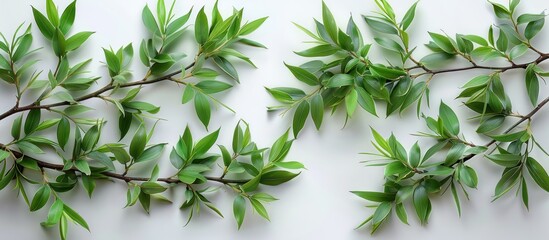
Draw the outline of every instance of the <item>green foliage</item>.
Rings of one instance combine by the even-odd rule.
[[[146,212],[151,211],[151,202],[157,200],[171,202],[167,190],[180,191],[186,197],[180,208],[187,212],[189,220],[198,214],[200,207],[206,207],[222,217],[221,211],[208,199],[221,185],[232,191],[239,201],[234,210],[239,229],[243,223],[245,210],[248,202],[260,216],[270,219],[264,204],[278,199],[263,192],[262,185],[280,185],[295,178],[304,167],[300,162],[284,162],[292,143],[287,132],[270,148],[260,148],[252,140],[248,125],[242,121],[235,127],[232,147],[216,146],[219,130],[213,132],[201,139],[193,140],[190,129],[186,128],[181,138],[173,147],[169,159],[177,173],[170,177],[160,177],[158,161],[163,160],[166,143],[153,143],[153,135],[159,121],[154,115],[160,111],[160,106],[145,101],[141,89],[150,84],[166,81],[185,86],[182,103],[193,100],[198,118],[207,129],[211,116],[212,107],[219,105],[233,111],[213,96],[233,87],[219,76],[224,75],[239,83],[238,73],[233,63],[240,60],[256,67],[247,56],[238,51],[242,45],[263,48],[263,45],[245,37],[259,28],[267,18],[262,18],[248,22],[243,19],[243,9],[233,11],[232,15],[223,18],[215,3],[210,17],[202,7],[194,23],[188,23],[193,9],[180,16],[176,12],[175,1],[168,5],[162,0],[158,0],[154,13],[148,5],[142,10],[142,21],[149,34],[136,51],[147,72],[142,79],[134,80],[132,66],[134,51],[133,43],[117,48],[109,47],[103,48],[105,68],[108,72],[108,78],[100,81],[98,77],[90,76],[87,68],[92,58],[78,63],[72,61],[72,53],[81,48],[94,33],[87,31],[73,33],[72,27],[75,21],[76,1],[71,2],[66,8],[60,8],[51,0],[47,0],[44,11],[32,8],[35,25],[51,47],[46,49],[54,53],[58,61],[54,69],[43,71],[36,68],[31,27],[19,26],[10,41],[0,33],[0,78],[6,83],[4,87],[13,87],[17,105],[0,115],[0,122],[14,115],[11,130],[12,141],[0,144],[0,189],[4,189],[11,181],[32,212],[48,208],[46,220],[41,224],[46,227],[58,226],[60,239],[66,239],[70,221],[90,231],[84,218],[64,202],[60,193],[70,192],[79,185],[92,197],[98,181],[121,180],[128,186],[126,207],[140,204]],[[103,137],[106,121],[85,104],[88,99],[101,99],[115,107],[119,112],[118,125],[121,137],[113,141]],[[182,37],[189,25],[193,25],[197,45],[192,62],[183,63],[187,54],[175,49],[182,43]],[[132,175],[138,167],[140,173],[150,171],[150,176]],[[221,176],[215,176],[217,166],[221,166]],[[53,154],[45,161],[43,153]]]

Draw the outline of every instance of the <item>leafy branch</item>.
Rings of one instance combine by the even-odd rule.
[[[247,22],[243,18],[243,9],[235,10],[227,17],[222,16],[215,2],[209,20],[204,7],[198,12],[194,24],[196,47],[191,63],[184,64],[185,53],[174,49],[187,29],[192,10],[178,17],[175,12],[175,1],[168,5],[162,0],[157,1],[155,13],[148,5],[143,8],[142,21],[149,34],[139,45],[139,58],[147,70],[142,80],[134,80],[130,67],[135,53],[132,43],[118,48],[103,48],[104,60],[109,76],[106,83],[94,90],[89,89],[101,79],[90,75],[87,66],[93,59],[74,64],[71,57],[95,32],[85,31],[72,34],[71,30],[75,19],[76,1],[71,2],[61,13],[53,0],[46,0],[45,12],[32,8],[35,23],[56,57],[57,63],[52,70],[35,70],[35,50],[31,50],[33,37],[30,26],[23,31],[23,24],[16,30],[11,42],[0,33],[0,78],[6,83],[3,87],[14,87],[15,105],[0,115],[0,122],[14,117],[10,132],[13,140],[0,144],[0,190],[12,183],[32,212],[43,209],[49,204],[47,219],[41,224],[45,227],[58,226],[61,239],[67,239],[68,222],[72,222],[86,229],[91,230],[84,218],[62,200],[61,193],[69,192],[80,183],[91,198],[98,180],[121,180],[128,186],[126,207],[140,204],[146,212],[150,211],[151,200],[171,201],[165,193],[170,187],[186,196],[180,208],[188,213],[187,223],[205,207],[222,217],[222,212],[207,198],[221,187],[229,188],[234,195],[233,214],[239,229],[242,225],[248,204],[263,218],[270,219],[264,204],[278,199],[262,191],[261,185],[275,186],[288,182],[299,175],[299,170],[304,168],[301,163],[284,161],[292,145],[286,131],[270,148],[260,148],[252,140],[248,124],[241,120],[234,129],[232,147],[219,146],[219,151],[213,151],[220,129],[200,139],[194,139],[188,126],[168,157],[173,167],[173,175],[160,177],[157,161],[162,158],[166,143],[149,143],[160,120],[153,116],[160,111],[160,107],[142,100],[140,92],[143,87],[166,81],[184,86],[181,100],[183,104],[193,101],[197,117],[207,129],[209,125],[212,103],[233,110],[212,95],[229,90],[234,85],[218,79],[223,75],[239,83],[238,73],[232,62],[243,61],[255,68],[250,58],[236,50],[237,45],[266,48],[261,44],[245,37],[259,28],[267,18],[262,18]],[[90,99],[100,99],[119,109],[118,127],[120,138],[111,142],[100,137],[107,123],[102,117],[88,117],[83,113],[92,113],[93,109],[83,104]],[[149,176],[133,175],[135,169],[151,173]],[[125,140],[129,132],[133,132],[131,139]],[[26,104],[23,99],[34,99]],[[32,195],[29,190],[38,188]]]

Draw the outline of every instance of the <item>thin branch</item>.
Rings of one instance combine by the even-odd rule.
[[[117,86],[109,84],[100,89],[88,94],[74,99],[75,102],[79,102],[98,97],[103,93],[111,90],[117,88],[124,88],[145,85],[151,84],[167,80],[176,75],[180,74],[183,70],[179,70],[168,74],[154,79],[148,80],[144,79],[140,81],[136,81],[118,85]],[[28,111],[34,109],[48,109],[61,106],[70,105],[72,103],[65,101],[59,102],[50,104],[40,105],[36,102],[22,107],[15,106],[4,113],[0,115],[0,121],[14,114],[19,112]],[[196,64],[193,62],[184,69],[187,70],[191,68]]]
[[[430,74],[434,75],[444,73],[463,71],[471,70],[476,69],[480,69],[497,70],[503,72],[513,69],[525,69],[531,64],[539,64],[543,62],[549,58],[549,54],[540,54],[540,56],[535,60],[531,62],[520,64],[512,64],[511,66],[501,67],[484,66],[480,65],[475,65],[467,67],[448,69],[436,70],[432,70],[422,65],[415,66],[407,69],[410,70],[418,68],[422,68],[425,72],[414,75],[414,77],[418,77],[426,74]]]
[[[105,171],[100,173],[100,174],[114,179],[118,179],[127,182],[143,182],[150,181],[150,178],[145,177],[127,176],[114,172]],[[26,156],[36,162],[40,168],[50,169],[62,172],[72,171],[77,172],[84,174],[79,169],[73,168],[68,170],[64,170],[64,165],[51,163],[43,161]],[[227,179],[218,177],[214,177],[204,176],[209,181],[218,182],[224,184],[243,184],[249,181],[249,179]],[[178,184],[182,183],[179,179],[173,178],[159,178],[155,181],[165,182],[171,184]],[[5,149],[12,153],[15,158],[20,158],[24,156],[21,152],[16,151],[6,148],[6,146],[0,143],[0,149]]]
[[[525,121],[530,119],[546,105],[549,101],[549,97],[547,97],[536,106],[531,112],[524,116],[520,118],[521,119],[507,129],[504,133],[505,134],[509,133],[511,131]],[[479,154],[469,154],[463,158],[463,162],[465,162],[471,159],[477,155]],[[484,145],[485,147],[489,147],[496,143],[498,141],[494,140],[491,141]]]

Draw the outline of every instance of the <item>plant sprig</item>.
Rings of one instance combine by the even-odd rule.
[[[12,141],[0,145],[0,190],[13,182],[17,191],[23,198],[32,212],[49,207],[47,219],[41,224],[46,227],[58,226],[61,239],[67,239],[68,222],[73,222],[90,231],[90,227],[84,219],[62,199],[61,193],[69,192],[80,183],[91,198],[98,182],[104,180],[120,180],[127,184],[127,207],[139,203],[146,212],[150,211],[151,200],[171,201],[165,193],[170,187],[186,196],[180,208],[188,212],[188,223],[204,207],[223,217],[222,213],[208,197],[221,187],[226,187],[234,193],[234,216],[239,229],[242,225],[248,204],[264,218],[269,219],[265,204],[278,199],[262,191],[261,185],[280,185],[295,178],[304,167],[301,163],[285,161],[292,144],[287,131],[269,148],[260,148],[252,140],[248,124],[242,120],[234,129],[232,145],[218,145],[219,151],[214,150],[220,129],[200,139],[194,139],[188,126],[178,141],[174,144],[169,159],[173,167],[173,175],[160,177],[157,163],[168,143],[150,143],[158,121],[154,116],[161,107],[142,100],[141,88],[161,82],[168,81],[183,86],[182,103],[193,101],[198,118],[207,130],[213,105],[219,105],[233,111],[214,95],[229,89],[234,85],[220,80],[220,74],[239,82],[237,69],[232,65],[235,60],[243,61],[255,67],[250,58],[236,50],[237,45],[265,48],[263,45],[245,37],[260,27],[266,18],[245,22],[242,9],[236,10],[228,17],[223,17],[215,3],[210,20],[202,7],[194,22],[196,51],[191,62],[184,61],[185,53],[174,48],[182,42],[181,36],[187,31],[192,9],[179,17],[175,11],[175,2],[167,6],[164,0],[157,0],[155,14],[148,5],[143,9],[142,20],[150,35],[141,42],[138,55],[147,71],[143,78],[135,81],[130,67],[135,53],[132,43],[118,48],[103,48],[104,60],[109,76],[106,84],[92,90],[92,86],[99,83],[100,78],[88,75],[90,59],[74,64],[71,55],[86,43],[94,33],[86,31],[72,34],[71,30],[75,21],[76,1],[72,2],[60,13],[53,0],[47,0],[45,13],[33,8],[33,14],[36,25],[58,59],[55,68],[45,71],[31,70],[36,67],[35,50],[31,50],[33,37],[30,26],[23,31],[23,24],[17,29],[11,42],[0,34],[0,78],[6,83],[4,87],[14,87],[16,100],[14,106],[0,115],[0,122],[14,116],[11,131]],[[101,137],[107,122],[84,103],[91,99],[99,99],[111,104],[118,110],[119,139],[112,141]],[[144,168],[149,176],[134,175],[134,170]],[[29,190],[33,185],[39,188],[32,195]],[[35,99],[28,103],[22,103],[23,99]],[[52,133],[56,136],[52,139],[45,137]],[[127,135],[133,135],[126,141]],[[49,153],[47,160],[44,153]],[[212,65],[215,69],[205,67]]]

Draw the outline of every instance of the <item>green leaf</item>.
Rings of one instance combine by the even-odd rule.
[[[456,143],[455,145],[454,143],[448,152],[446,158],[444,162],[446,165],[450,165],[456,163],[462,157],[464,152],[466,148],[465,144],[461,143]]]
[[[47,226],[51,226],[57,224],[60,220],[63,213],[64,204],[61,200],[57,198],[53,204],[51,206],[48,212],[46,221],[42,223],[43,225]]]
[[[275,166],[287,169],[303,169],[305,168],[303,164],[302,163],[293,161],[294,162],[277,162],[274,164]]]
[[[21,130],[22,120],[23,115],[22,114],[15,118],[15,119],[12,125],[11,132],[12,137],[17,140],[18,138],[19,140]]]
[[[478,183],[478,178],[476,173],[474,169],[468,166],[463,165],[460,167],[459,174],[459,181],[471,188],[476,188]]]
[[[352,191],[350,192],[360,197],[369,201],[378,202],[391,202],[395,200],[395,194],[391,193],[376,192],[360,191]]]
[[[515,167],[509,169],[505,171],[504,172],[501,178],[498,182],[495,189],[495,195],[494,200],[495,200],[502,196],[506,193],[512,188],[516,185],[518,178],[521,174],[520,168],[519,167]]]
[[[298,106],[295,111],[293,119],[293,131],[295,139],[304,126],[307,118],[309,114],[310,107],[308,102],[304,99]]]
[[[155,182],[145,182],[141,184],[141,191],[146,194],[155,194],[164,192],[167,188]]]
[[[406,72],[400,69],[388,68],[380,64],[371,64],[373,65],[369,65],[370,70],[374,76],[379,76],[379,77],[392,80],[397,79],[401,77],[406,75]]]
[[[52,0],[47,0],[46,3],[46,10],[48,18],[53,25],[57,27],[59,24],[59,16],[57,8]]]
[[[236,196],[233,203],[233,210],[234,216],[237,222],[238,229],[240,229],[241,226],[243,222],[245,216],[246,206],[245,198],[240,195]]]
[[[380,225],[387,217],[390,213],[392,209],[392,206],[390,202],[382,202],[377,208],[373,215],[372,222],[373,227],[372,232],[376,231],[377,229]]]
[[[498,115],[489,118],[481,123],[479,127],[476,129],[477,133],[487,133],[493,131],[497,129],[502,125],[505,120],[505,116]]]
[[[517,19],[517,24],[519,25],[528,23],[540,20],[545,18],[545,14],[521,14]]]
[[[145,6],[142,12],[142,20],[146,28],[153,34],[159,35],[160,33],[160,31],[157,23],[150,9],[147,4],[147,6]]]
[[[262,203],[255,199],[251,198],[250,197],[250,202],[253,207],[257,212],[258,214],[267,220],[269,220],[270,222],[269,216],[267,211],[263,205]]]
[[[412,147],[410,150],[408,160],[410,166],[415,168],[419,166],[421,163],[421,151],[419,146],[417,142],[412,146]]]
[[[201,81],[197,84],[195,86],[200,89],[205,93],[210,94],[221,92],[226,90],[232,87],[233,86],[224,82],[218,81],[208,80],[204,80],[206,81]],[[188,102],[187,98],[190,96],[186,96],[185,99]],[[189,88],[187,89],[191,89],[193,88]]]
[[[389,38],[381,37],[375,37],[374,40],[382,47],[388,50],[393,51],[399,53],[404,51],[403,47],[400,44],[393,40]]]
[[[322,45],[319,45],[308,49],[303,51],[295,52],[297,55],[305,57],[320,57],[329,56],[334,54],[340,50],[336,47],[335,47],[330,44],[326,44]]]
[[[539,94],[539,81],[537,75],[537,73],[533,69],[537,66],[534,64],[532,64],[527,67],[526,71],[526,75],[525,79],[526,87],[528,94],[530,100],[533,106],[536,106]]]
[[[546,171],[541,164],[534,159],[535,158],[528,157],[526,161],[526,166],[530,175],[539,186],[544,190],[549,192],[549,177]]]
[[[395,205],[395,211],[397,215],[401,221],[403,223],[408,225],[408,220],[406,209],[402,203],[400,203]]]
[[[413,195],[413,204],[415,208],[418,217],[422,225],[426,224],[430,214],[431,208],[431,203],[428,197],[427,192],[424,186],[419,186],[415,188]]]
[[[413,20],[415,15],[416,7],[418,1],[411,6],[405,14],[401,22],[401,26],[403,30],[405,30],[409,27]]]
[[[89,227],[86,221],[75,211],[68,206],[66,205],[64,205],[63,210],[64,213],[68,215],[67,216],[79,225],[86,229],[86,230],[90,231]]]
[[[208,135],[197,142],[194,148],[193,152],[196,157],[202,156],[204,154],[214,145],[217,140],[219,133],[219,129],[214,132]]]
[[[283,135],[278,138],[272,146],[270,150],[269,157],[269,161],[272,162],[277,162],[281,157],[284,153],[283,152],[284,148],[287,143],[289,131],[286,131]]]
[[[67,49],[66,41],[65,37],[58,27],[56,28],[52,38],[52,45],[54,53],[59,57],[62,57],[66,55]]]
[[[60,21],[59,27],[63,34],[67,34],[73,24],[75,19],[76,7],[76,0],[72,2],[71,2],[63,12],[61,16]]]
[[[264,18],[260,18],[246,24],[241,28],[239,35],[242,36],[247,35],[253,32],[261,26],[265,21],[268,17],[262,17]]]
[[[285,64],[286,66],[297,79],[311,86],[315,86],[319,84],[319,80],[318,79],[315,75],[304,69],[296,66],[292,66],[287,64]]]
[[[206,96],[204,94],[200,93],[196,93],[194,98],[195,110],[199,118],[203,125],[207,128],[209,124],[211,115],[211,108],[210,103]]]
[[[91,175],[91,170],[89,165],[88,162],[82,159],[78,159],[75,161],[75,165],[78,170],[87,175]]]
[[[221,69],[228,75],[232,78],[239,82],[239,80],[238,73],[236,69],[228,60],[224,58],[219,56],[215,56],[213,59],[215,64]]]
[[[511,12],[502,5],[498,3],[496,3],[489,1],[492,4],[494,12],[498,18],[504,19],[508,19],[511,18]]]
[[[356,109],[358,102],[358,94],[356,90],[355,89],[351,89],[351,90],[345,97],[345,103],[347,116],[352,117],[353,114]]]
[[[40,12],[33,7],[32,7],[34,19],[35,19],[36,24],[41,32],[44,36],[45,37],[50,40],[52,39],[55,33],[55,29],[54,27],[46,17]]]
[[[47,185],[42,185],[37,191],[34,196],[31,203],[30,207],[30,211],[33,212],[38,210],[42,208],[47,203],[49,199],[51,194],[51,190],[49,186]]]
[[[19,43],[19,45],[13,54],[12,59],[13,62],[16,62],[27,54],[31,46],[33,39],[32,35],[30,34],[25,34],[21,39]]]
[[[504,142],[511,142],[520,139],[525,133],[525,131],[519,131],[519,132],[504,134],[501,135],[489,136],[493,139],[497,141]]]
[[[103,49],[105,56],[106,61],[108,69],[111,71],[116,74],[113,75],[118,75],[118,74],[121,70],[121,63],[119,59],[116,55],[116,54],[109,50],[105,49]]]
[[[452,134],[454,135],[458,135],[460,131],[460,125],[457,116],[453,110],[443,102],[440,103],[439,112],[440,118],[441,118],[445,128]]]
[[[398,34],[398,32],[396,28],[388,23],[380,21],[374,20],[373,18],[364,16],[364,18],[369,27],[378,32],[389,34],[394,34],[394,35]]]
[[[349,74],[335,74],[329,79],[326,85],[327,88],[333,88],[347,86],[354,84],[354,80],[355,80],[354,76]]]
[[[188,102],[194,98],[195,92],[193,88],[188,86],[186,86],[182,96],[182,104],[188,103]]]
[[[148,148],[141,153],[135,160],[136,164],[138,162],[145,162],[154,160],[159,158],[161,155],[163,151],[165,144],[158,144]]]
[[[521,44],[512,48],[509,53],[509,57],[512,59],[516,59],[523,55],[527,52],[528,48],[525,44]]]
[[[206,15],[204,11],[204,6],[199,12],[197,15],[195,23],[195,38],[198,44],[203,45],[208,40],[209,34],[208,20]]]
[[[30,110],[25,121],[24,128],[24,133],[27,134],[31,133],[32,132],[37,128],[40,122],[41,116],[41,110],[39,109],[33,109],[31,110]]]
[[[130,144],[130,147],[129,152],[132,157],[136,159],[142,154],[145,148],[147,141],[147,134],[144,126],[140,125],[137,130]]]
[[[325,27],[327,32],[332,40],[337,43],[338,39],[338,28],[334,18],[331,12],[324,2],[322,2],[322,15],[324,27]]]
[[[356,88],[356,89],[358,93],[358,102],[361,107],[370,113],[375,116],[377,116],[376,110],[376,106],[374,100],[370,94],[365,90],[362,88]]]
[[[97,144],[99,137],[99,129],[97,125],[94,125],[87,131],[83,138],[82,144],[81,146],[84,151],[92,150],[95,145]]]
[[[542,29],[544,25],[545,19],[542,19],[528,23],[526,27],[524,32],[524,36],[529,40],[536,36],[541,30]]]
[[[315,94],[312,98],[310,103],[311,113],[311,117],[318,131],[320,128],[323,120],[324,110],[324,105],[323,98],[321,94]]]
[[[523,157],[519,155],[507,154],[493,154],[491,155],[486,155],[486,157],[495,163],[502,166],[507,167],[513,167],[517,165],[518,165],[522,158]]]
[[[454,201],[455,202],[459,217],[460,215],[461,217],[461,205],[458,193],[457,192],[454,182],[452,182],[451,185],[451,190]]]
[[[95,32],[80,32],[70,37],[66,40],[66,51],[72,51],[78,49],[81,45],[82,47],[83,43]]]
[[[263,174],[262,173],[260,183],[265,185],[274,186],[287,182],[299,175],[299,173],[294,173],[286,171],[277,170],[275,171],[268,172]]]
[[[456,51],[452,43],[449,38],[443,35],[431,32],[429,32],[429,34],[437,46],[441,48],[444,52],[451,54],[455,53]]]

